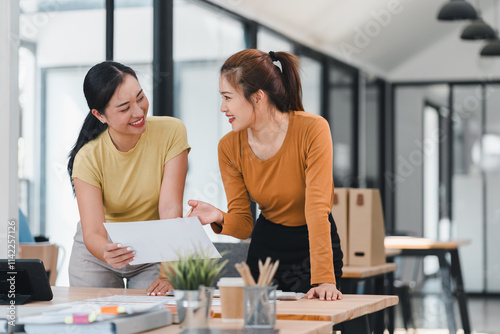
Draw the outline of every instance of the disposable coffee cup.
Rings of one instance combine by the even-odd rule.
[[[242,278],[230,277],[223,277],[219,279],[217,284],[220,293],[221,309],[221,317],[223,322],[243,322],[244,282]]]

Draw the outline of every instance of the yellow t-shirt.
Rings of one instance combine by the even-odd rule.
[[[333,203],[333,179],[332,166],[333,154],[331,134],[328,122],[322,117],[301,111],[290,111],[288,130],[282,146],[274,156],[263,161],[259,160],[253,153],[248,143],[247,131],[230,132],[219,141],[219,165],[228,201],[228,213],[223,212],[224,220],[222,227],[212,224],[215,232],[243,239],[250,237],[253,226],[250,208],[250,197],[257,203],[265,218],[277,224],[288,226],[308,225],[311,265],[311,284],[335,282],[332,247],[330,233],[330,224],[328,219]]]
[[[119,152],[112,142],[107,130],[81,148],[75,157],[72,177],[79,179],[102,190],[105,217],[107,222],[120,222],[154,220],[159,219],[158,203],[165,164],[185,150],[190,150],[187,140],[186,128],[181,120],[171,117],[146,117],[147,127],[134,148],[127,152]]]

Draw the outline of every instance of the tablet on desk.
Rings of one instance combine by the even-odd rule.
[[[21,305],[31,301],[47,301],[52,300],[53,296],[47,275],[42,261],[37,259],[16,259],[15,261],[4,259],[0,259],[0,305],[9,305],[15,303],[15,305]]]

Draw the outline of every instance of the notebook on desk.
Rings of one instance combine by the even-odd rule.
[[[96,322],[88,324],[66,324],[62,323],[42,324],[25,324],[24,329],[27,334],[44,334],[49,333],[53,334],[82,333],[122,334],[128,334],[137,333],[150,330],[172,324],[172,312],[168,309],[163,309],[154,311],[120,317],[104,321]]]

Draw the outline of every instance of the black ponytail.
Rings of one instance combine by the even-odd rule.
[[[69,159],[67,167],[71,183],[74,189],[72,178],[74,160],[78,152],[85,144],[99,136],[107,128],[107,124],[102,123],[91,113],[94,108],[101,114],[105,114],[105,110],[117,87],[123,82],[125,75],[131,75],[137,79],[137,75],[131,68],[119,63],[110,61],[105,61],[94,66],[89,70],[85,77],[83,87],[84,94],[90,111],[86,117],[83,124],[77,140],[69,155]]]

